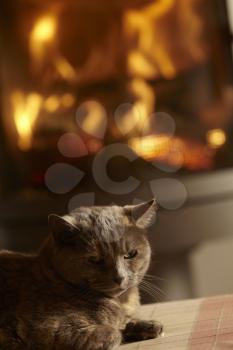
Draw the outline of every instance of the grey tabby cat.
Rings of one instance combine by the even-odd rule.
[[[49,215],[50,234],[37,255],[28,255],[4,251],[0,251],[0,349],[9,350],[72,350],[108,350],[117,349],[122,342],[143,340],[157,337],[162,332],[162,326],[156,322],[148,322],[135,319],[135,312],[140,304],[138,286],[142,280],[149,266],[151,254],[150,246],[146,237],[146,229],[155,215],[156,205],[155,200],[135,206],[124,206],[78,208],[69,215],[62,217],[55,215]]]

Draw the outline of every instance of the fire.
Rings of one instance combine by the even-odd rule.
[[[205,23],[202,15],[197,5],[200,0],[157,0],[143,9],[137,10],[129,10],[124,17],[124,29],[128,42],[129,51],[128,60],[128,65],[129,73],[134,76],[139,76],[147,79],[154,78],[174,79],[178,73],[205,61],[208,55],[208,42],[203,42],[205,27]],[[175,38],[176,44],[174,42],[171,38]]]
[[[62,95],[55,95],[55,94],[45,97],[37,93],[33,92],[26,94],[21,91],[14,91],[11,95],[11,101],[13,110],[13,114],[15,126],[18,134],[18,145],[20,149],[24,151],[29,150],[32,146],[32,141],[33,133],[36,122],[39,115],[40,111],[45,111],[52,114],[60,111],[63,109],[67,109],[73,106],[75,102],[75,96],[70,93],[66,93]]]
[[[65,57],[64,57],[59,53],[57,31],[58,24],[57,17],[52,14],[46,14],[37,20],[32,29],[29,40],[29,46],[33,61],[33,66],[35,70],[40,71],[41,68],[46,66],[50,60],[52,65],[59,75],[61,77],[65,80],[72,82],[77,82],[77,75],[76,71]]]
[[[13,109],[14,116],[14,120],[18,135],[18,145],[21,150],[25,151],[30,149],[32,140],[33,132],[33,128],[37,119],[42,103],[42,98],[39,94],[35,93],[31,93],[26,95],[19,91],[12,92],[11,98]]]
[[[173,139],[166,135],[151,135],[149,136],[133,138],[129,140],[129,145],[134,152],[139,156],[147,160],[164,160],[171,152],[171,148],[175,149],[175,150],[180,152],[181,148],[181,144],[179,139]],[[184,158],[182,157],[177,158],[177,151],[176,153],[176,157],[169,160],[172,165],[177,165],[177,160],[180,164],[180,160]]]
[[[176,2],[173,0],[161,0],[149,6],[143,11],[130,11],[126,16],[126,33],[129,37],[136,33],[138,36],[138,42],[137,47],[130,50],[128,58],[128,63],[129,69],[132,74],[136,74],[142,77],[149,78],[156,76],[160,73],[165,77],[170,79],[174,77],[176,73],[174,65],[169,56],[169,53],[163,48],[163,44],[161,38],[156,41],[156,51],[154,51],[154,30],[156,31],[155,27],[152,23],[152,17],[154,24],[156,24],[156,20],[168,14]],[[155,65],[155,60],[157,61]]]

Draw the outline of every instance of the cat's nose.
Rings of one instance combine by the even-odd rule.
[[[123,276],[115,276],[113,279],[114,283],[118,284],[120,286],[123,284],[124,278]]]

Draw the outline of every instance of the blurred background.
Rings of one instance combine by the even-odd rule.
[[[36,250],[47,233],[47,215],[52,212],[63,214],[79,205],[126,204],[148,200],[155,195],[161,209],[149,234],[154,253],[150,273],[159,277],[155,283],[165,293],[159,293],[158,300],[172,300],[233,292],[233,92],[233,0],[96,0],[89,2],[82,0],[3,0],[0,6],[0,95],[0,247],[20,251]]]

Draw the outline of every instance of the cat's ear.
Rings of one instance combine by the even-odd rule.
[[[64,245],[72,245],[77,241],[77,237],[79,232],[78,228],[73,224],[71,220],[68,216],[62,217],[55,214],[50,214],[48,218],[48,223],[53,235],[54,239],[57,244]]]
[[[136,225],[138,227],[144,229],[148,228],[155,220],[156,216],[156,212],[158,208],[157,201],[154,199],[147,202],[136,205],[132,205],[126,206],[124,207],[126,212],[126,213]]]

